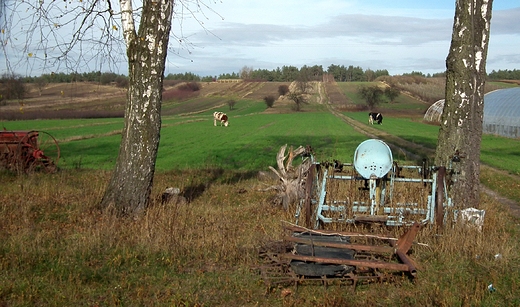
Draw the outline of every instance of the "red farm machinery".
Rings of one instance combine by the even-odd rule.
[[[60,156],[60,149],[55,138],[46,132],[40,131],[10,131],[5,129],[0,132],[0,167],[10,170],[19,174],[40,171],[49,173],[53,173],[57,171],[57,167]]]

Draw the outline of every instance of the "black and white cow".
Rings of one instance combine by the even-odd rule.
[[[382,123],[383,117],[381,113],[370,112],[369,115],[368,123],[372,125],[373,125],[375,120],[377,122],[377,124],[382,125]]]
[[[229,124],[228,120],[228,116],[225,113],[221,112],[214,112],[213,117],[214,115],[214,126],[217,126],[217,121],[220,121],[221,127],[222,125],[227,127]]]

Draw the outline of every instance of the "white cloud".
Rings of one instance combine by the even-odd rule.
[[[408,0],[393,1],[383,0],[283,0],[265,0],[261,2],[248,0],[211,0],[208,8],[202,8],[204,14],[196,14],[196,19],[190,14],[178,15],[174,20],[173,30],[177,38],[183,37],[182,47],[172,38],[169,51],[166,73],[192,72],[203,76],[237,72],[244,66],[269,70],[288,65],[299,67],[306,65],[321,65],[326,69],[330,64],[359,66],[372,69],[386,69],[392,74],[400,74],[414,70],[429,73],[442,72],[445,68],[445,61],[450,44],[455,4],[453,0],[426,1]],[[504,0],[494,3],[488,59],[487,70],[520,69],[520,57],[517,53],[520,42],[520,7],[516,0]],[[84,62],[76,67],[85,69],[107,71],[113,67],[120,66],[119,73],[126,73],[125,52],[121,48],[112,53],[120,60],[115,66],[103,58],[89,58],[85,55],[80,59]],[[34,60],[23,70],[34,76],[41,69]],[[0,56],[0,70],[5,71],[6,60]],[[21,53],[9,55],[14,59]],[[84,46],[83,50],[93,50]],[[187,42],[191,47],[185,48]]]
[[[443,1],[432,4],[428,2],[425,7],[423,1],[371,1],[372,6],[364,5],[366,1],[338,1],[321,2],[307,1],[262,2],[262,6],[242,1],[232,1],[234,8],[230,11],[231,17],[221,22],[211,23],[208,29],[214,36],[199,31],[192,36],[192,41],[199,46],[206,46],[203,50],[196,48],[192,51],[192,61],[189,65],[177,67],[204,75],[206,70],[211,75],[230,72],[238,72],[242,66],[248,66],[258,69],[272,69],[286,65],[300,67],[304,65],[323,65],[325,69],[331,64],[360,66],[364,68],[379,69],[388,69],[391,74],[398,74],[414,70],[429,73],[442,72],[445,68],[445,60],[450,45],[454,11],[454,1]],[[520,19],[520,8],[493,11],[490,46],[488,57],[488,71],[495,69],[512,69],[520,67],[520,61],[512,49],[507,46],[520,40],[520,23],[514,21]],[[203,54],[211,54],[211,59],[200,63],[198,57]],[[406,10],[398,5],[409,5]],[[224,71],[219,71],[215,68],[221,69],[227,67]]]

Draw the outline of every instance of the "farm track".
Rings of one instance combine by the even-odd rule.
[[[359,122],[346,116],[336,109],[330,104],[325,104],[330,112],[337,117],[354,128],[358,132],[372,138],[384,139],[393,150],[404,153],[407,158],[411,160],[421,161],[424,158],[430,157],[433,155],[434,151],[419,144],[413,143],[403,139]]]
[[[433,157],[435,152],[432,148],[427,148],[419,144],[413,143],[375,128],[369,126],[352,119],[346,116],[339,111],[335,109],[333,105],[326,103],[328,110],[334,115],[352,127],[358,132],[372,138],[378,138],[384,140],[392,150],[404,153],[407,158],[418,162],[427,157]],[[520,204],[515,201],[502,196],[496,192],[482,184],[480,185],[481,191],[508,207],[511,214],[516,218],[520,218]],[[481,167],[496,173],[504,173],[501,171],[481,163]],[[520,182],[520,177],[506,174],[515,180]]]

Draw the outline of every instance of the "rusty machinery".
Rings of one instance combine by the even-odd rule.
[[[429,166],[425,161],[420,165],[400,165],[393,160],[392,152],[385,142],[375,139],[370,139],[361,143],[355,151],[353,163],[341,163],[337,161],[322,163],[313,161],[307,179],[306,198],[301,200],[295,214],[297,224],[316,229],[324,225],[334,223],[379,222],[389,226],[409,226],[416,222],[422,224],[442,224],[445,218],[445,209],[453,205],[448,193],[449,180],[446,180],[446,167]]]
[[[56,139],[47,132],[39,131],[10,131],[3,129],[0,133],[0,166],[17,173],[27,173],[35,171],[42,171],[52,173],[57,171],[57,166],[60,156],[60,150]]]
[[[265,281],[269,285],[279,282],[327,281],[334,280],[351,281],[354,285],[361,281],[381,280],[405,273],[414,279],[418,266],[408,254],[419,228],[424,225],[442,225],[446,217],[445,210],[453,205],[448,193],[449,182],[445,167],[429,166],[425,161],[420,165],[400,165],[394,161],[391,150],[385,142],[375,139],[370,139],[361,143],[355,151],[353,163],[342,163],[338,161],[320,163],[315,161],[311,152],[303,158],[312,160],[305,184],[306,195],[296,207],[295,223],[285,227],[291,234],[285,236],[277,248],[267,248],[262,250],[261,255],[265,265],[261,271]],[[366,233],[342,232],[338,231],[337,224],[376,223],[388,226],[400,226],[403,231],[399,239],[372,235]]]

